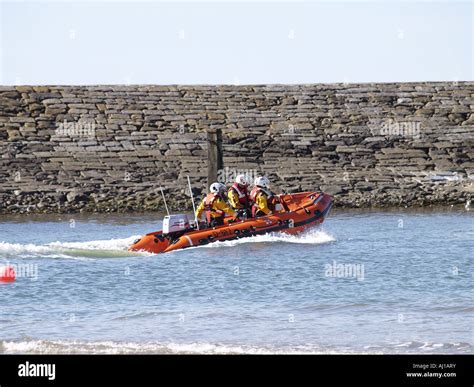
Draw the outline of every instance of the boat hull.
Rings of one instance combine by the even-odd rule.
[[[190,230],[180,234],[163,235],[161,231],[154,232],[147,234],[134,243],[128,251],[145,251],[158,254],[191,247],[200,246],[219,241],[226,241],[274,232],[281,232],[289,234],[297,234],[307,229],[321,224],[327,216],[333,204],[333,198],[325,193],[307,192],[295,194],[278,196],[284,208],[284,211],[266,216],[248,219],[244,221],[232,222],[230,218],[221,226],[199,230]]]

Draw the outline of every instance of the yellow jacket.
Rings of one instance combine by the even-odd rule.
[[[271,214],[272,212],[268,207],[268,203],[266,195],[262,192],[260,192],[256,195],[255,200],[255,206],[261,211],[267,215]]]
[[[235,208],[239,209],[244,208],[242,204],[239,201],[239,197],[237,193],[233,190],[229,190],[228,193],[228,198],[230,203],[233,208]]]
[[[211,217],[216,218],[227,214],[231,215],[235,215],[235,211],[231,208],[228,205],[219,195],[213,202],[211,209]],[[205,209],[206,197],[201,202],[197,209],[195,214],[197,219],[201,219],[200,218]]]
[[[251,206],[250,194],[247,190],[247,187],[243,187],[236,183],[235,183],[228,189],[227,196],[231,205],[235,209],[244,209]],[[242,200],[247,203],[247,206],[240,201]]]

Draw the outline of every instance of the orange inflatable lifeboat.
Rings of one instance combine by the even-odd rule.
[[[211,228],[198,229],[188,224],[186,214],[179,221],[180,230],[176,231],[169,227],[170,217],[165,217],[166,229],[147,234],[138,240],[130,247],[128,251],[145,251],[153,253],[164,253],[185,248],[199,246],[218,241],[225,241],[273,232],[280,232],[292,234],[297,234],[309,228],[322,223],[327,216],[333,203],[332,197],[324,193],[308,192],[278,195],[277,197],[283,208],[279,211],[267,216],[235,221],[230,217],[226,218],[224,225]]]

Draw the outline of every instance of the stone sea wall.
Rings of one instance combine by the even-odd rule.
[[[415,206],[465,204],[474,192],[474,82],[439,83],[330,84],[233,86],[2,86],[0,90],[0,213],[163,210],[160,187],[164,190],[174,211],[190,207],[185,176],[190,175],[194,193],[199,196],[206,191],[207,163],[206,129],[222,128],[225,169],[218,176],[223,180],[231,179],[237,172],[246,172],[251,176],[266,174],[272,182],[274,191],[322,190],[334,194],[337,206],[352,207]]]

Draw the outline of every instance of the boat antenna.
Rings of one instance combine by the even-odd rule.
[[[190,194],[192,202],[195,219],[195,222],[197,230],[199,230],[199,224],[196,213],[194,200],[193,193],[191,186],[191,184],[190,180],[189,175],[187,177]]]
[[[163,190],[164,189],[160,186],[161,193],[163,198],[164,203],[167,213],[168,217],[170,215],[168,207],[166,201],[165,196]]]

